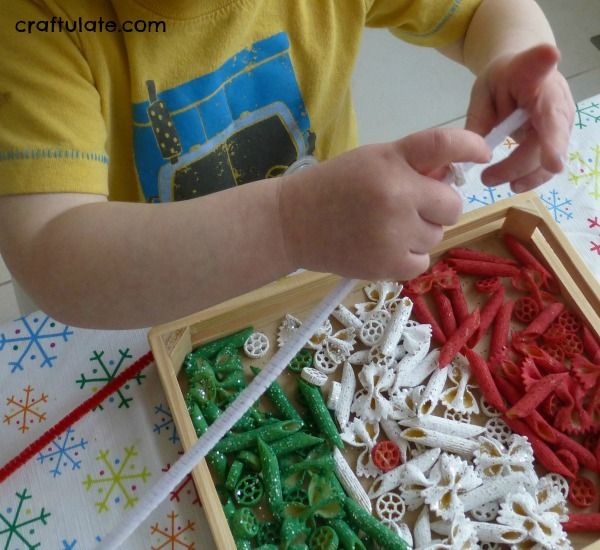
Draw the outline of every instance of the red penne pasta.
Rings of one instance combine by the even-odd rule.
[[[522,366],[516,364],[515,362],[508,358],[505,349],[505,353],[499,356],[493,356],[490,360],[490,364],[492,368],[492,371],[508,381],[512,386],[520,388],[522,387]],[[523,392],[519,392],[520,395]]]
[[[543,334],[560,314],[564,309],[564,304],[561,302],[554,302],[545,307],[526,328],[522,331],[527,334]]]
[[[556,444],[557,438],[554,427],[549,424],[539,412],[533,411],[530,416],[523,420],[529,428],[536,436],[550,444]],[[494,376],[494,380],[502,396],[512,405],[516,404],[523,394],[507,380],[501,376]]]
[[[518,264],[513,259],[499,256],[490,253],[468,248],[452,248],[447,251],[447,255],[452,258],[456,258],[474,260],[497,263],[516,265]]]
[[[460,285],[458,289],[448,289],[447,294],[452,304],[454,315],[458,325],[462,324],[469,315],[469,310],[465,295]]]
[[[471,338],[470,338],[468,343],[469,347],[474,347],[479,341],[493,322],[504,300],[505,291],[502,285],[487,301],[481,310],[480,317],[480,322],[479,326]]]
[[[439,364],[441,368],[446,366],[452,360],[477,329],[480,323],[480,313],[479,308],[476,308],[463,322],[444,344],[440,352]]]
[[[438,344],[443,344],[447,341],[445,335],[437,321],[431,312],[423,295],[415,294],[409,292],[405,292],[406,296],[412,300],[413,304],[412,313],[419,322],[425,324],[430,324],[432,329],[432,339],[438,342]]]
[[[465,347],[463,351],[471,367],[471,371],[477,382],[480,390],[486,400],[497,410],[502,413],[506,411],[507,407],[494,381],[488,363],[478,353],[473,350]]]
[[[525,357],[530,357],[535,363],[537,367],[542,369],[545,372],[554,374],[568,371],[565,365],[551,356],[540,347],[538,345],[528,342],[524,339],[513,337],[512,341],[513,349]]]
[[[507,425],[515,432],[528,438],[533,450],[536,460],[549,471],[557,473],[568,479],[573,479],[573,475],[570,471],[561,461],[554,452],[542,439],[537,436],[525,422],[512,418],[504,418]]]
[[[597,457],[588,449],[568,435],[555,428],[553,428],[556,438],[555,447],[567,449],[575,455],[580,465],[592,471],[598,472],[599,470]]]
[[[508,249],[513,255],[518,260],[525,266],[533,269],[539,272],[542,276],[544,281],[543,285],[551,292],[557,292],[559,288],[553,275],[549,272],[547,268],[541,264],[529,250],[514,236],[508,233],[503,233],[503,239],[505,244]]]
[[[595,362],[596,354],[600,353],[600,344],[597,340],[593,333],[584,324],[583,329],[583,339],[584,349],[589,358]]]
[[[570,513],[568,521],[563,523],[562,526],[566,532],[591,532],[600,531],[600,513]]]
[[[510,321],[514,304],[514,300],[507,300],[500,308],[494,320],[492,333],[488,355],[488,360],[501,353],[504,348],[508,345],[509,332],[510,328]]]
[[[519,268],[513,265],[508,264],[504,264],[474,260],[461,259],[457,258],[450,258],[448,261],[449,265],[459,273],[470,275],[475,275],[487,277],[492,277],[496,276],[501,277],[513,277],[519,274]]]
[[[570,450],[564,448],[560,448],[555,451],[557,456],[566,467],[572,472],[573,476],[577,476],[580,468],[579,462],[577,458]]]
[[[525,394],[506,412],[507,416],[518,418],[523,418],[532,414],[537,408],[550,394],[554,392],[557,386],[566,382],[569,377],[569,373],[562,373],[548,375],[532,383]]]
[[[457,329],[457,325],[451,301],[441,289],[434,286],[432,289],[432,296],[438,311],[438,315],[441,327],[446,337],[450,337]]]

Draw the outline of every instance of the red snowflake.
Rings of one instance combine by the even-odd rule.
[[[600,221],[599,221],[597,216],[596,215],[593,219],[589,217],[587,221],[590,223],[589,228],[591,228],[600,227]]]
[[[189,496],[193,495],[192,505],[196,504],[202,508],[202,504],[199,498],[192,476],[188,473],[182,481],[171,491],[169,500],[172,501],[180,502],[182,494],[184,493]],[[163,473],[168,471],[172,465],[168,464],[162,468]],[[179,455],[183,455],[183,451],[179,451]]]
[[[176,525],[176,518],[178,514],[173,511],[166,517],[170,519],[170,526],[167,526],[162,529],[160,528],[159,523],[157,523],[151,527],[151,534],[157,534],[162,538],[159,542],[161,546],[152,546],[151,550],[160,550],[166,548],[173,550],[180,547],[189,550],[194,550],[195,547],[193,542],[188,544],[181,538],[184,533],[188,531],[194,531],[194,523],[188,520],[184,527]]]

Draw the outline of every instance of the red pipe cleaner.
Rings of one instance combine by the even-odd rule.
[[[0,468],[0,485],[36,454],[40,452],[58,436],[92,410],[98,406],[108,397],[137,375],[154,360],[151,350],[124,370],[90,397],[67,414],[38,438],[26,447],[16,456]]]

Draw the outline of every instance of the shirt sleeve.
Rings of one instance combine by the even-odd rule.
[[[36,30],[36,25],[49,29],[49,21],[64,14],[52,12],[44,2],[32,0],[20,0],[16,2],[3,2],[3,14],[0,20],[0,136],[0,195],[31,193],[64,192],[81,192],[108,195],[108,157],[105,150],[106,128],[102,114],[100,95],[94,86],[92,72],[77,43],[77,35],[65,31],[45,32]]]
[[[389,27],[392,33],[403,40],[417,45],[439,47],[456,41],[464,36],[474,13],[482,0],[367,0],[367,12],[366,25],[374,27]]]

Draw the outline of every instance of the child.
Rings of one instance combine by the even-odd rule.
[[[566,81],[556,68],[559,57],[548,22],[534,0],[99,0],[90,3],[75,0],[1,0],[0,45],[0,250],[11,272],[44,311],[64,323],[94,328],[124,328],[148,326],[189,314],[279,278],[299,267],[367,279],[409,279],[428,268],[428,252],[442,237],[442,226],[456,223],[462,203],[454,189],[440,182],[450,162],[488,162],[491,154],[481,137],[517,107],[526,108],[531,120],[517,135],[521,145],[508,159],[484,171],[483,181],[491,186],[509,181],[515,193],[532,189],[562,169],[575,109]],[[476,74],[465,129],[432,129],[393,142],[357,147],[349,81],[364,25],[389,28],[403,40],[438,48],[447,56],[466,65]],[[288,165],[310,154],[321,164],[283,176]]]

